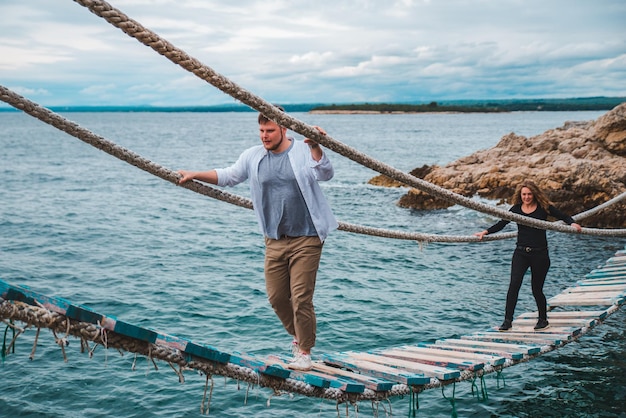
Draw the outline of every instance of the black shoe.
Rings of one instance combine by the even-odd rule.
[[[511,329],[512,327],[512,321],[507,319],[505,319],[502,324],[499,328],[499,331],[506,331]]]
[[[549,322],[546,320],[548,319],[539,319],[534,329],[535,330],[537,331],[547,329],[549,326]]]

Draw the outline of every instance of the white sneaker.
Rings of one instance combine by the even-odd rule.
[[[300,354],[300,350],[298,341],[294,339],[292,342],[291,348],[291,352],[293,357],[293,361],[295,361],[299,355]]]
[[[312,363],[310,354],[305,354],[300,352],[292,361],[288,363],[287,367],[291,369],[296,370],[307,371],[312,369]]]

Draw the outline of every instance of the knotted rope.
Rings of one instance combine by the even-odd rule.
[[[260,112],[280,124],[306,137],[311,138],[328,148],[362,165],[407,185],[442,199],[471,209],[532,227],[569,233],[576,233],[574,228],[561,224],[537,220],[470,199],[401,171],[374,159],[334,139],[329,135],[323,135],[315,128],[292,117],[261,98],[246,90],[193,57],[126,15],[103,0],[73,0],[111,24],[193,74],[234,98]],[[581,233],[597,235],[626,236],[626,229],[602,230],[583,228]]]

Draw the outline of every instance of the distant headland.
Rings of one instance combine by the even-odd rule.
[[[306,103],[296,104],[280,103],[288,113],[305,112],[323,114],[346,114],[421,113],[458,113],[477,112],[481,113],[527,111],[607,111],[626,101],[626,97],[589,97],[585,98],[539,99],[468,100],[453,100],[424,103],[358,103],[346,104]],[[205,106],[183,106],[115,105],[47,106],[53,111],[62,113],[75,112],[165,112],[169,113],[184,112],[203,112],[207,113],[222,112],[257,112],[246,105],[239,103]],[[13,108],[0,106],[0,112],[18,112]]]
[[[489,113],[523,111],[578,111],[609,110],[626,101],[626,97],[595,97],[591,98],[555,99],[515,100],[456,101],[444,102],[431,102],[427,104],[366,103],[360,104],[325,105],[316,107],[310,110],[310,113],[323,114],[357,114],[410,113]]]

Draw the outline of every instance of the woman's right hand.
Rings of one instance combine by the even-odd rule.
[[[488,234],[488,232],[487,230],[483,230],[483,231],[475,233],[474,236],[476,236],[480,239],[478,240],[482,240],[484,236]]]

